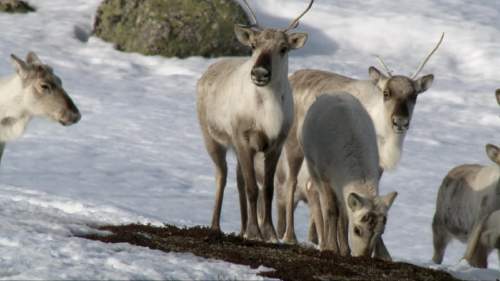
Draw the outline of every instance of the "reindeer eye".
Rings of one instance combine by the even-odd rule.
[[[256,44],[255,43],[251,43],[251,49],[254,50],[256,49]]]
[[[288,50],[289,49],[285,46],[283,47],[281,47],[280,52],[281,55],[284,55]]]
[[[41,88],[44,90],[50,90],[50,88],[51,88],[49,84],[43,83],[45,84],[41,84]]]
[[[361,236],[362,234],[362,232],[360,228],[356,226],[354,228],[354,232],[356,236]]]
[[[383,93],[384,95],[384,97],[386,100],[390,98],[390,91],[387,89],[385,89]]]

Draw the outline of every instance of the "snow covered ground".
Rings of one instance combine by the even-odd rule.
[[[215,61],[201,58],[169,59],[116,52],[110,45],[92,36],[86,43],[84,33],[91,29],[92,19],[100,0],[31,0],[39,11],[26,15],[0,14],[0,76],[13,72],[8,59],[10,52],[23,56],[32,49],[53,66],[84,115],[81,123],[68,128],[42,120],[34,121],[23,138],[7,146],[0,173],[0,279],[257,279],[256,270],[184,254],[167,254],[127,245],[107,245],[70,236],[91,230],[87,225],[131,222],[174,223],[180,225],[209,224],[214,196],[212,165],[206,154],[199,131],[195,110],[195,83],[206,67]],[[381,186],[383,194],[396,189],[399,195],[391,211],[385,238],[388,248],[396,259],[435,268],[430,259],[432,255],[431,223],[437,190],[442,178],[451,167],[464,162],[488,163],[483,146],[489,142],[499,144],[500,110],[494,100],[494,90],[499,86],[500,46],[499,1],[441,0],[404,1],[372,0],[334,1],[318,0],[313,9],[304,19],[301,29],[309,32],[311,37],[306,48],[291,55],[290,72],[306,67],[330,70],[366,79],[368,66],[377,64],[372,54],[380,54],[396,73],[410,75],[437,41],[441,32],[446,32],[445,42],[423,72],[436,75],[434,87],[419,98],[400,167],[394,172],[385,174]],[[284,26],[305,7],[307,0],[253,0],[259,17],[265,25]],[[449,247],[442,267],[465,279],[493,279],[500,277],[497,255],[490,255],[490,270],[472,269],[459,260],[466,248],[455,241]],[[231,170],[223,208],[222,226],[225,231],[236,232],[239,227],[239,210],[233,168]],[[296,225],[300,240],[306,237],[307,209],[299,207]]]

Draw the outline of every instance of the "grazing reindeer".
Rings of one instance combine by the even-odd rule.
[[[51,67],[42,63],[35,53],[31,52],[27,54],[26,62],[13,55],[11,57],[16,73],[10,76],[0,78],[0,159],[1,159],[6,142],[19,138],[24,132],[27,125],[34,116],[45,116],[66,126],[79,122],[81,116],[79,111],[63,88],[61,80],[53,71]]]
[[[358,80],[325,71],[315,70],[301,70],[294,73],[290,78],[294,95],[294,121],[284,148],[289,170],[285,188],[278,188],[277,206],[278,210],[278,225],[277,230],[280,237],[284,234],[284,241],[288,243],[296,243],[294,226],[293,201],[297,183],[297,175],[301,167],[304,158],[300,141],[304,117],[310,106],[318,96],[324,93],[335,94],[341,91],[346,92],[358,98],[372,119],[375,126],[379,151],[380,177],[385,169],[391,169],[396,166],[400,158],[404,139],[409,128],[413,110],[417,100],[417,96],[430,88],[435,77],[431,74],[416,79],[430,58],[439,47],[443,39],[443,33],[438,44],[420,65],[414,75],[410,77],[395,75],[388,69],[381,59],[382,64],[386,67],[387,75],[385,75],[375,67],[369,67],[370,80]],[[286,190],[287,195],[279,194],[282,189]]]
[[[398,193],[392,192],[385,196],[379,196],[378,188],[379,182],[379,161],[376,135],[372,120],[359,100],[348,93],[340,92],[333,95],[327,94],[318,97],[309,109],[305,117],[302,134],[302,144],[308,170],[311,176],[312,187],[319,190],[323,222],[315,219],[321,214],[314,214],[320,246],[320,249],[332,250],[337,253],[340,248],[342,254],[348,254],[349,246],[348,237],[351,241],[352,256],[371,256],[374,252],[377,244],[385,228],[387,213]]]
[[[489,166],[475,165],[461,165],[451,170],[444,179],[438,193],[435,213],[432,225],[434,250],[433,261],[439,265],[442,261],[447,245],[453,237],[464,243],[468,241],[468,247],[465,258],[472,266],[481,267],[487,267],[487,257],[493,248],[500,248],[499,230],[500,216],[499,212],[500,208],[500,148],[489,143],[486,147],[487,156],[495,163]],[[493,214],[496,210],[497,214]]]
[[[206,147],[216,167],[216,197],[212,220],[212,229],[219,230],[220,213],[227,174],[226,153],[229,147],[234,148],[238,160],[237,173],[237,184],[240,198],[241,224],[241,233],[248,239],[264,239],[268,241],[278,241],[272,222],[271,210],[274,187],[273,182],[276,166],[284,142],[293,120],[293,99],[288,79],[288,51],[303,47],[307,39],[307,33],[289,33],[289,31],[297,27],[300,19],[312,7],[312,0],[306,10],[285,29],[279,30],[259,27],[254,13],[245,1],[252,14],[254,25],[247,27],[235,25],[235,33],[241,43],[252,48],[252,56],[248,59],[224,59],[210,66],[198,82],[197,89],[197,106],[198,116]],[[263,153],[265,158],[264,195],[264,203],[265,214],[263,224],[259,230],[257,220],[257,207],[258,189],[255,175],[254,158],[259,153]]]

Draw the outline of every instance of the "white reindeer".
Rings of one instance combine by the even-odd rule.
[[[465,259],[473,266],[487,268],[487,258],[492,249],[500,249],[500,201],[500,148],[489,143],[486,147],[487,156],[495,163],[489,166],[467,164],[456,167],[450,171],[444,179],[439,190],[436,205],[436,211],[432,222],[434,253],[433,262],[440,264],[443,259],[446,247],[452,238],[468,244]]]
[[[384,170],[389,170],[394,168],[400,160],[404,139],[409,128],[414,108],[417,100],[417,96],[428,90],[432,85],[434,78],[432,74],[417,78],[427,62],[443,41],[444,33],[440,39],[438,44],[420,65],[414,75],[410,77],[399,75],[392,75],[384,62],[380,59],[387,71],[387,76],[373,66],[368,69],[370,80],[358,80],[325,71],[315,70],[301,70],[294,73],[289,79],[292,86],[294,95],[294,122],[292,126],[284,148],[288,170],[285,187],[279,186],[277,190],[278,235],[287,243],[296,243],[293,209],[295,205],[293,201],[297,183],[297,175],[301,167],[304,158],[300,140],[304,117],[309,108],[318,96],[324,93],[333,94],[340,92],[346,92],[358,98],[361,103],[371,117],[375,127],[379,152],[380,177]]]
[[[25,62],[14,55],[10,55],[16,71],[13,75],[0,78],[0,160],[5,147],[6,142],[19,138],[24,132],[31,119],[36,116],[42,116],[47,117],[66,126],[76,123],[80,120],[81,116],[79,111],[71,99],[63,88],[61,79],[55,74],[50,66],[42,63],[35,53],[29,52]]]
[[[246,238],[270,241],[277,241],[271,214],[272,199],[274,190],[273,181],[277,162],[293,119],[293,100],[288,79],[288,51],[303,47],[307,39],[307,33],[288,33],[297,26],[300,19],[312,7],[312,0],[306,10],[285,29],[279,30],[259,27],[254,13],[245,1],[251,12],[254,24],[248,27],[236,25],[235,32],[238,39],[244,45],[252,48],[252,57],[245,59],[225,59],[211,65],[199,81],[197,87],[197,110],[206,148],[216,167],[216,197],[212,220],[212,229],[219,230],[220,213],[227,174],[226,152],[231,146],[235,150],[238,162],[237,171],[237,184],[240,198],[241,224],[241,232]],[[264,220],[260,229],[257,222],[257,207],[258,189],[255,176],[254,157],[259,153],[263,153],[265,160],[264,193]]]
[[[351,243],[351,255],[356,256],[371,256],[374,252],[377,244],[382,240],[381,236],[385,228],[387,213],[398,193],[392,192],[385,196],[379,196],[379,160],[376,135],[372,120],[359,100],[348,93],[338,93],[319,96],[309,109],[305,118],[302,131],[302,144],[308,170],[311,176],[312,187],[319,190],[322,214],[314,214],[314,218],[323,217],[323,225],[320,220],[315,219],[319,241],[320,249],[349,251],[349,239]]]

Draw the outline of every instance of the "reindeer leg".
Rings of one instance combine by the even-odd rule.
[[[278,162],[278,166],[276,171],[275,180],[275,186],[276,198],[277,220],[277,226],[276,230],[279,239],[282,239],[285,232],[286,226],[286,209],[287,195],[285,182],[286,180],[286,173],[285,169],[282,164],[285,163],[286,159],[281,159],[285,153],[283,151]]]
[[[276,203],[277,211],[277,234],[279,238],[283,238],[284,232],[285,234],[286,224],[286,198],[287,194],[280,190],[277,195],[277,205]]]
[[[0,164],[3,157],[3,153],[5,148],[6,143],[2,142],[0,142]]]
[[[287,152],[286,154],[289,168],[288,177],[286,183],[286,188],[288,192],[286,210],[286,229],[285,234],[283,238],[283,243],[296,244],[297,242],[294,226],[294,208],[295,192],[297,184],[297,178],[303,161],[303,157],[300,152],[297,148],[294,149],[289,146],[286,146]]]
[[[318,234],[316,225],[314,220],[314,216],[312,214],[309,216],[308,233],[308,241],[314,244],[319,245],[318,238]]]
[[[240,207],[241,223],[240,236],[243,237],[245,233],[247,222],[247,201],[246,196],[245,185],[241,170],[241,167],[238,161],[237,168],[237,185],[239,196]]]
[[[313,186],[308,184],[306,188],[306,195],[310,210],[309,235],[309,241],[318,245],[324,244],[324,231],[323,218],[321,208],[320,200],[317,188],[317,184]]]
[[[432,260],[437,264],[441,264],[443,259],[446,247],[450,240],[449,234],[447,232],[444,228],[441,222],[439,222],[435,215],[432,223],[433,237],[434,254]]]
[[[205,138],[205,142],[207,150],[209,154],[215,165],[216,179],[216,188],[215,205],[213,211],[211,227],[212,230],[220,231],[220,218],[224,191],[226,183],[227,175],[227,165],[225,157],[226,157],[226,148],[218,143],[209,136]]]
[[[274,178],[277,166],[278,161],[281,153],[281,147],[279,147],[267,153],[265,157],[265,173],[263,191],[264,214],[264,218],[261,231],[265,240],[274,243],[278,242],[277,236],[272,221],[272,203],[274,191]]]
[[[320,244],[320,250],[330,250],[337,254],[339,251],[338,243],[337,239],[338,235],[337,230],[337,226],[339,217],[338,210],[335,198],[334,192],[328,183],[322,182],[321,187],[321,194],[320,198],[323,218],[324,224],[324,241],[325,245],[323,248]]]
[[[484,215],[475,225],[468,238],[466,251],[464,257],[469,263],[471,265],[475,267],[487,267],[488,250],[485,245],[481,242],[481,238],[485,233],[485,223],[488,217],[487,215]]]
[[[344,206],[338,206],[339,211],[338,230],[338,237],[340,254],[343,256],[347,256],[350,255],[350,250],[348,240],[348,220],[346,211]]]
[[[379,182],[384,172],[384,168],[383,168],[379,166]]]
[[[252,240],[263,240],[258,226],[257,213],[258,187],[256,182],[254,162],[255,151],[244,141],[239,142],[236,142],[236,146],[235,148],[239,164],[240,164],[242,175],[244,180],[247,202],[247,223],[244,238]]]

